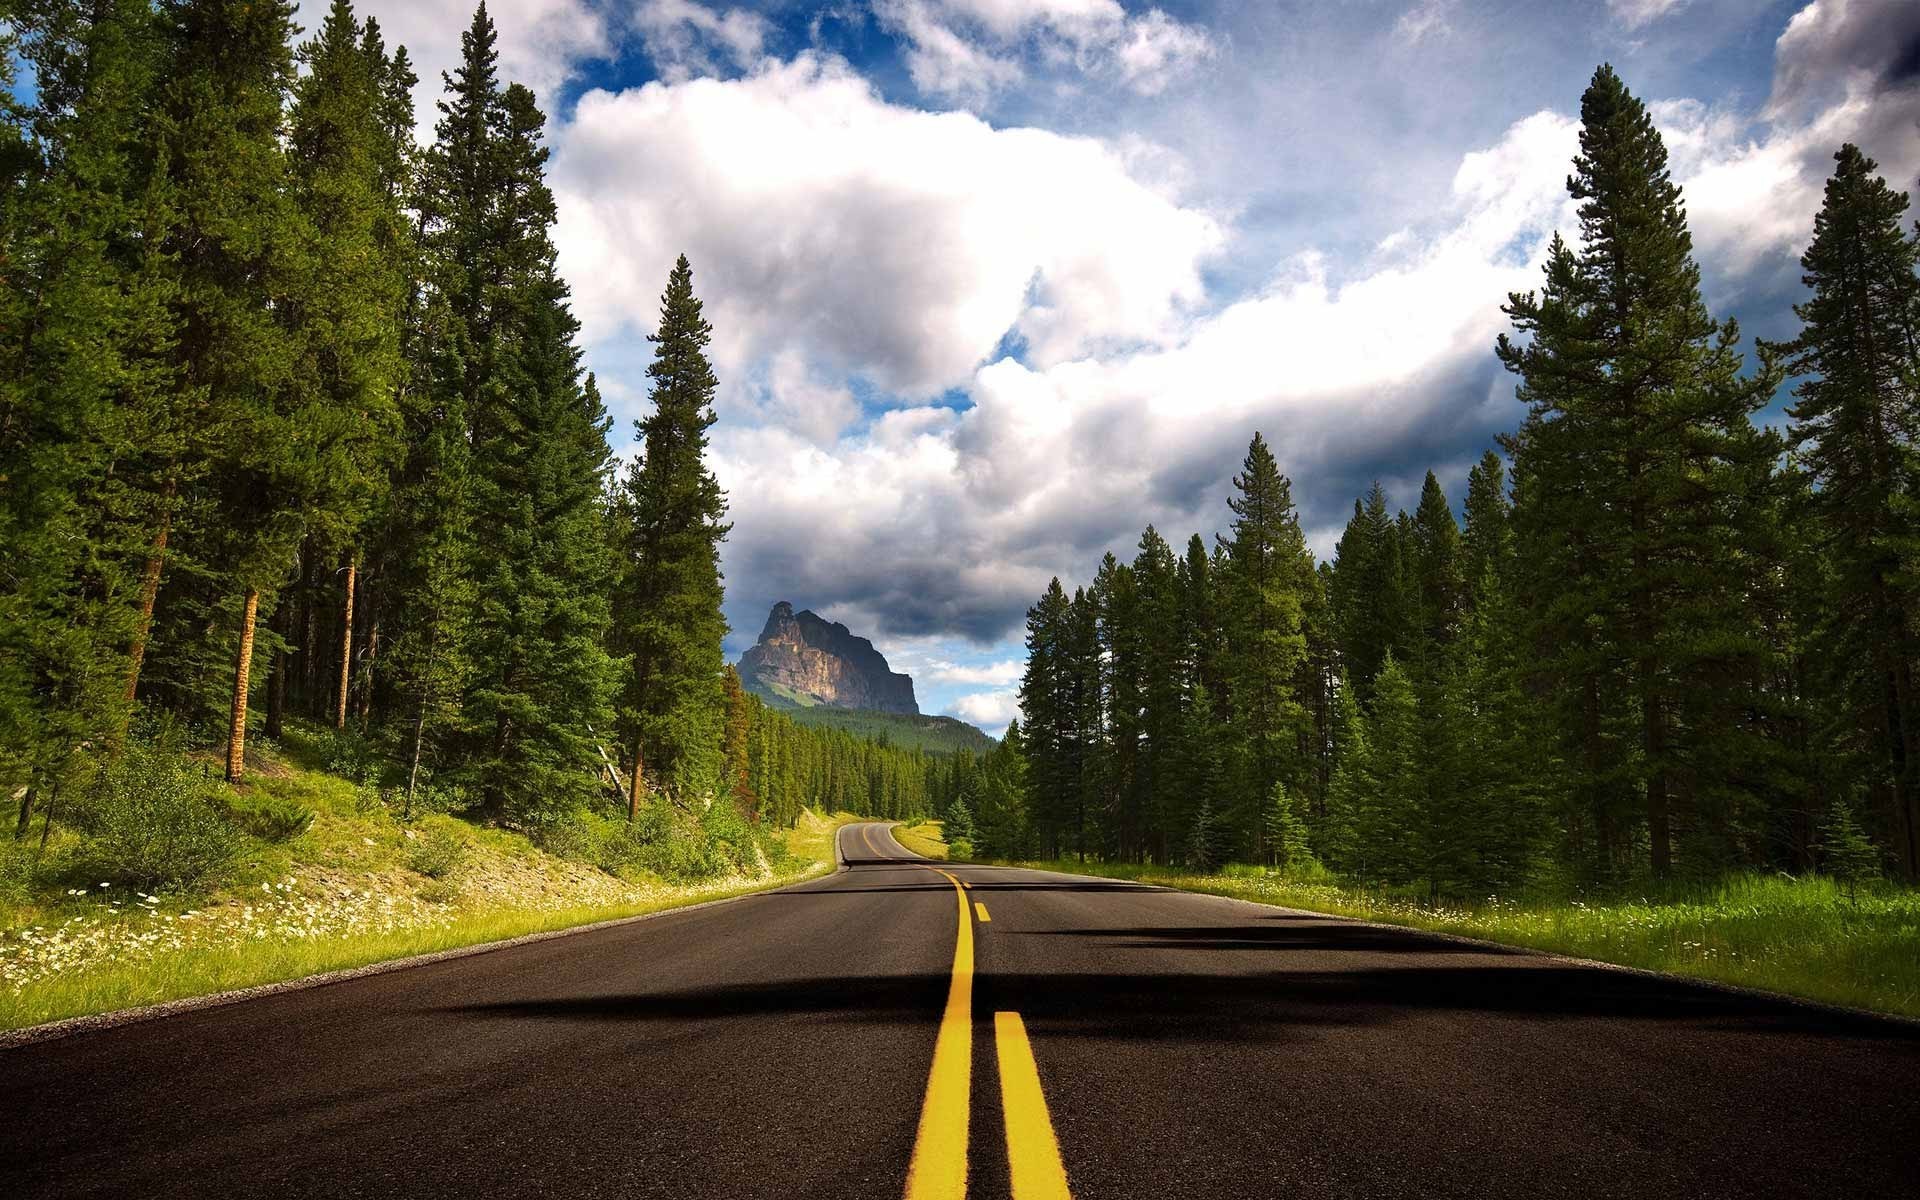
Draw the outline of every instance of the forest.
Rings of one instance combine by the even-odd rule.
[[[1915,715],[1916,591],[1919,587],[1920,241],[1906,228],[1907,200],[1855,145],[1841,146],[1805,255],[1799,336],[1742,353],[1738,326],[1707,311],[1681,193],[1647,108],[1603,65],[1582,97],[1580,147],[1567,187],[1580,208],[1577,245],[1554,236],[1539,291],[1509,296],[1497,357],[1516,378],[1526,419],[1470,469],[1462,522],[1431,471],[1410,514],[1376,485],[1356,502],[1331,561],[1316,562],[1272,448],[1256,433],[1233,484],[1231,529],[1177,548],[1149,526],[1131,563],[1109,554],[1071,595],[1056,579],[1027,615],[1029,660],[1021,689],[1025,777],[978,788],[966,821],[982,853],[1210,868],[1228,859],[1285,866],[1317,864],[1358,880],[1450,896],[1483,897],[1550,882],[1576,888],[1716,877],[1731,870],[1822,871],[1848,879],[1920,875],[1920,719]],[[1784,420],[1761,419],[1784,396]]]
[[[716,381],[705,351],[711,335],[684,256],[667,270],[635,459],[620,473],[595,377],[583,373],[577,323],[555,261],[542,115],[529,88],[499,78],[495,28],[483,3],[474,14],[426,144],[415,136],[410,59],[344,0],[302,41],[285,0],[38,0],[0,6],[0,68],[28,73],[1,92],[0,356],[0,764],[18,839],[62,825],[92,835],[132,820],[189,841],[227,794],[197,781],[216,763],[227,784],[242,785],[256,759],[248,744],[304,721],[354,744],[349,759],[396,813],[449,812],[543,837],[592,814],[632,822],[648,804],[694,811],[729,797],[748,823],[788,824],[810,802],[893,816],[925,811],[928,756],[796,724],[745,695],[721,655],[726,499],[705,461]],[[129,782],[129,764],[156,771],[149,745],[176,747],[201,762]],[[179,802],[115,805],[130,790]]]

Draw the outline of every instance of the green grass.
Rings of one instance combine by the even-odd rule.
[[[1016,865],[1116,878],[1471,937],[1577,957],[1749,987],[1856,1008],[1920,1018],[1920,891],[1887,885],[1861,890],[1855,899],[1829,878],[1744,875],[1651,898],[1515,901],[1430,905],[1382,891],[1356,887],[1325,878],[1297,878],[1262,869],[1236,866],[1217,874],[1196,874],[1168,868],[1064,861]]]
[[[944,860],[949,857],[948,847],[943,838],[942,823],[936,820],[923,820],[910,825],[895,824],[892,828],[892,834],[903,847],[926,858]]]
[[[79,876],[85,841],[56,823],[47,847],[0,836],[0,1030],[281,981],[334,970],[646,913],[791,883],[832,869],[834,829],[856,817],[808,813],[786,836],[786,851],[773,874],[751,870],[681,881],[625,868],[618,874],[541,849],[523,834],[424,812],[403,823],[369,790],[326,771],[318,735],[290,729],[286,746],[264,750],[247,794],[303,805],[315,814],[307,830],[280,843],[251,839],[215,888],[196,893],[144,894]]]
[[[301,927],[297,915],[277,914],[264,939],[205,945],[192,942],[151,955],[46,980],[16,992],[0,989],[0,1029],[17,1029],[63,1018],[106,1012],[288,980],[395,959],[664,910],[782,885],[825,871],[824,862],[804,870],[767,881],[740,881],[673,889],[638,902],[546,910],[487,910],[451,914],[445,923],[420,927],[299,937],[291,932]]]

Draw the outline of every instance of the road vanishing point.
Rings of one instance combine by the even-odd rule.
[[[1108,880],[918,859],[879,822],[842,828],[840,873],[735,901],[0,1051],[0,1197],[704,1197],[894,1198],[1604,1197],[1920,1197],[1920,1027],[1334,918]]]

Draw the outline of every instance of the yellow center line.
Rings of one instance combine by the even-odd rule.
[[[939,870],[953,885],[957,901],[958,929],[948,997],[939,1030],[905,1190],[905,1200],[964,1200],[966,1189],[972,1034],[971,1004],[974,963],[973,932],[964,891],[958,878]]]
[[[1072,1200],[1066,1175],[1029,1040],[1019,1013],[996,1011],[994,1020],[1003,1114],[1007,1137],[1013,1200]]]
[[[990,917],[987,909],[983,902],[975,901],[975,908],[980,922],[985,923],[990,922]]]

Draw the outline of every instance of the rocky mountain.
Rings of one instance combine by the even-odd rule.
[[[918,715],[911,676],[891,671],[883,655],[865,638],[854,636],[845,625],[829,622],[810,611],[795,612],[791,604],[782,600],[773,608],[756,645],[743,655],[738,668],[746,688],[774,701],[801,707],[821,706]]]

